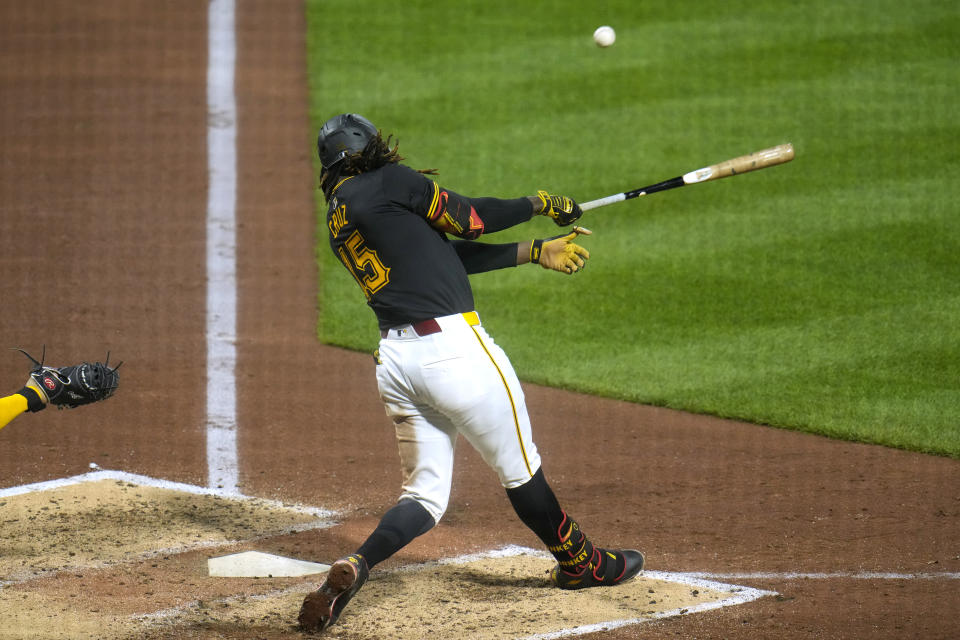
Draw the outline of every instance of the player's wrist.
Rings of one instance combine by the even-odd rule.
[[[516,259],[516,264],[517,266],[531,262],[530,261],[530,252],[532,242],[517,242]]]
[[[541,256],[544,239],[533,239],[530,244],[528,259],[532,264],[539,264]]]
[[[531,204],[532,210],[534,215],[545,215],[549,207],[549,202],[539,195],[527,196],[527,198]]]
[[[27,403],[27,409],[31,412],[37,412],[43,410],[47,404],[45,396],[40,391],[33,387],[29,385],[23,387],[18,393],[26,399]]]

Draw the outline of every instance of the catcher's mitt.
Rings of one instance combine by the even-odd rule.
[[[109,365],[109,351],[105,363],[92,363],[86,362],[76,365],[57,368],[44,365],[45,347],[40,362],[22,349],[18,349],[36,365],[31,371],[26,387],[37,392],[44,404],[56,405],[59,409],[72,408],[106,399],[113,394],[119,383],[119,375],[117,371],[122,362],[111,369]],[[30,410],[35,411],[44,407],[35,408],[31,402]]]

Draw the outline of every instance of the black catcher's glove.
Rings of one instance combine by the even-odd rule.
[[[553,219],[558,226],[566,226],[578,220],[582,215],[582,211],[577,203],[572,199],[566,196],[552,195],[540,189],[537,194],[543,205],[539,215],[546,215]]]
[[[109,351],[105,363],[90,363],[86,362],[76,365],[57,368],[44,365],[46,347],[39,362],[24,350],[18,349],[36,365],[31,371],[25,388],[36,392],[42,404],[35,402],[28,396],[29,411],[39,411],[48,404],[55,405],[60,409],[77,407],[106,399],[113,394],[119,383],[119,376],[117,370],[123,362],[112,368],[109,367]]]

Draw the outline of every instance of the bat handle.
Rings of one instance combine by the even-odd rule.
[[[624,193],[617,194],[579,204],[580,209],[583,211],[587,211],[596,208],[616,203],[626,199],[626,194]]]
[[[642,196],[660,191],[679,187],[685,184],[682,177],[676,177],[659,183],[638,189],[609,196],[584,203],[579,205],[582,211],[586,211],[591,209]]]

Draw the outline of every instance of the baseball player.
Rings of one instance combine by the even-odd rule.
[[[72,408],[105,399],[113,394],[119,383],[118,365],[111,369],[109,365],[109,353],[106,363],[83,363],[72,366],[57,368],[44,365],[45,351],[39,362],[26,352],[21,350],[35,365],[31,371],[24,387],[16,393],[0,398],[0,430],[25,411],[36,412],[43,410],[49,403],[61,409]]]
[[[433,527],[442,518],[449,501],[456,439],[461,433],[497,474],[517,515],[541,540],[558,561],[550,576],[557,588],[572,589],[616,585],[637,575],[643,569],[644,555],[637,550],[609,550],[596,547],[560,505],[543,474],[520,384],[506,355],[486,332],[474,305],[468,274],[532,263],[570,275],[582,269],[590,253],[573,240],[591,232],[577,226],[565,235],[519,243],[497,244],[474,242],[477,238],[530,220],[534,214],[549,216],[560,226],[571,225],[583,213],[573,199],[540,191],[534,196],[515,199],[469,198],[441,186],[427,176],[436,172],[412,170],[371,122],[356,114],[341,114],[325,122],[318,135],[318,152],[321,163],[320,187],[328,203],[327,221],[330,247],[359,286],[378,319],[381,338],[376,356],[376,374],[380,397],[396,431],[403,479],[400,498],[355,552],[334,562],[320,587],[306,596],[299,614],[301,629],[322,630],[336,622],[348,602],[364,584],[372,568]]]

